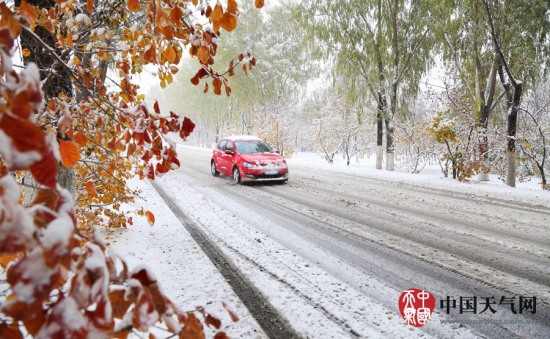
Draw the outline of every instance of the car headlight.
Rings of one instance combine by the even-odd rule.
[[[280,167],[286,168],[287,167],[287,163],[286,162],[282,162],[278,164]]]
[[[243,167],[248,168],[255,168],[257,167],[256,164],[254,164],[247,162],[243,162]]]

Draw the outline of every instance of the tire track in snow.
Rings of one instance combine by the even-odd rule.
[[[181,210],[170,198],[160,185],[154,181],[150,181],[152,185],[165,202],[209,258],[229,284],[267,335],[271,338],[299,338],[300,336],[293,330],[279,313],[240,271],[223,253],[204,233],[191,219],[184,214]]]

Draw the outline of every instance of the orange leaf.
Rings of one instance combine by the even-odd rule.
[[[137,12],[141,9],[141,5],[139,2],[139,0],[128,0],[127,2],[127,6],[129,10],[133,12]]]
[[[194,85],[198,85],[200,81],[199,76],[198,78],[198,74],[195,75],[195,76],[191,78],[191,83]]]
[[[44,152],[46,147],[44,133],[40,128],[30,121],[9,115],[4,114],[2,118],[0,118],[0,129],[12,139],[13,147],[19,151],[25,152],[30,151],[36,151],[40,153]],[[10,164],[8,165],[17,167],[17,164]]]
[[[109,297],[113,310],[113,317],[121,319],[126,313],[132,302],[131,300],[125,300],[125,290],[115,290],[109,293]]]
[[[22,28],[19,22],[15,17],[12,11],[7,7],[5,1],[0,4],[0,26],[2,27],[6,26],[10,30],[11,36],[14,39],[18,38],[22,31]]]
[[[27,1],[26,0],[22,0],[18,10],[18,13],[24,18],[31,28],[35,28],[34,27],[36,23],[37,17],[36,9],[32,6],[28,5]]]
[[[55,157],[50,150],[40,161],[34,163],[30,168],[31,172],[33,176],[39,183],[44,185],[55,190],[57,181],[56,174],[57,176],[57,161]]]
[[[209,57],[208,48],[205,46],[200,46],[198,51],[197,56],[202,64],[207,64]]]
[[[229,339],[230,337],[229,338],[225,332],[218,332],[214,337],[214,339]]]
[[[180,132],[182,132],[185,137],[189,136],[193,131],[195,127],[195,125],[192,121],[192,120],[186,117],[185,117],[183,122],[182,125]]]
[[[150,63],[156,63],[156,50],[155,46],[151,46],[144,54],[144,60]]]
[[[32,205],[36,205],[41,204],[47,207],[52,210],[54,210],[56,206],[59,199],[59,195],[56,191],[47,189],[42,189],[38,190],[32,202]]]
[[[96,189],[96,187],[94,183],[90,181],[89,180],[86,184],[86,190],[89,196],[96,197],[98,197],[98,193]]]
[[[264,0],[255,0],[255,4],[256,8],[261,9],[264,5]]]
[[[1,338],[5,338],[18,339],[19,338],[23,339],[23,336],[19,329],[19,327],[17,323],[15,324],[9,325],[5,323],[1,323],[0,326],[0,336]]]
[[[180,333],[180,337],[185,338],[203,338],[205,337],[201,323],[193,313],[188,313],[188,318],[184,328],[183,329]]]
[[[216,95],[220,95],[221,94],[221,90],[222,82],[219,78],[214,78],[212,82],[214,88],[214,92]]]
[[[0,254],[0,266],[5,269],[8,265],[16,259],[22,257],[22,253],[2,253],[4,254]]]
[[[236,1],[234,0],[228,0],[227,11],[229,13],[233,14],[237,14],[237,10],[238,10]]]
[[[62,164],[66,167],[73,167],[80,159],[80,154],[79,149],[77,144],[73,142],[63,140],[59,140],[59,148],[61,159]]]
[[[221,326],[221,321],[218,319],[209,314],[208,314],[204,320],[205,324],[213,327],[217,329],[219,329]]]
[[[170,21],[174,24],[179,26],[180,24],[181,26],[181,21],[184,15],[183,10],[179,7],[177,6],[173,8],[170,13]]]
[[[173,63],[176,59],[177,55],[172,45],[169,45],[166,50],[165,53],[166,58],[169,63]]]
[[[146,211],[145,214],[146,217],[148,222],[149,222],[150,226],[153,226],[155,222],[155,217],[153,213],[149,211]]]
[[[85,133],[81,130],[80,130],[73,134],[73,141],[77,143],[80,147],[84,147],[86,146],[88,142],[88,138]]]
[[[88,13],[92,13],[93,11],[94,0],[87,0],[87,9]]]
[[[228,13],[224,13],[224,14],[220,22],[222,28],[229,32],[233,31],[237,26],[237,19],[235,15]]]
[[[220,25],[220,21],[222,20],[223,16],[223,11],[222,7],[218,4],[217,4],[212,12],[210,16],[210,19],[213,25],[214,31],[217,32],[219,31]]]
[[[222,306],[226,309],[229,314],[232,321],[234,322],[238,322],[239,320],[238,316],[231,310],[230,310],[225,302],[222,302]]]

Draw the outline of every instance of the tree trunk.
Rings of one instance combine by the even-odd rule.
[[[391,87],[389,111],[385,118],[386,128],[386,151],[387,155],[386,164],[386,170],[390,171],[394,171],[395,168],[394,163],[394,141],[393,132],[394,134],[393,121],[396,113],[398,80],[399,60],[399,52],[397,22],[399,7],[399,1],[395,0],[393,1],[392,20],[392,38],[393,60],[393,75]]]
[[[523,90],[521,82],[516,82],[514,88],[513,101],[512,101],[508,117],[508,121],[507,136],[508,137],[507,148],[508,167],[507,172],[507,185],[511,187],[516,187],[516,173],[517,165],[516,144],[515,146],[517,127],[517,119],[521,101],[522,92]]]
[[[50,98],[56,98],[62,93],[69,97],[73,97],[74,93],[71,78],[70,70],[44,48],[43,43],[53,48],[63,61],[67,62],[69,58],[69,54],[63,54],[55,48],[56,37],[42,26],[37,26],[33,34],[23,30],[20,39],[22,48],[26,48],[32,53],[23,59],[25,63],[34,63],[39,67],[44,98],[47,102]],[[60,164],[57,176],[57,180],[60,186],[68,190],[74,198],[76,194],[76,176],[74,168],[67,168]],[[30,174],[26,174],[24,179],[23,194],[25,204],[30,203],[36,194],[39,186]],[[49,9],[55,5],[55,0],[27,0],[29,4],[40,8]],[[20,6],[21,0],[15,0],[15,6]],[[36,39],[37,36],[42,42],[42,43]]]
[[[385,110],[386,103],[385,98],[379,91],[378,95],[379,101],[378,99],[377,122],[377,137],[376,160],[376,169],[382,169],[383,157],[383,114]]]

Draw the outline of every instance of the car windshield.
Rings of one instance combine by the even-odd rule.
[[[265,142],[261,141],[236,141],[235,144],[236,144],[236,148],[238,153],[262,153],[267,152],[271,153],[273,152],[271,148]]]

